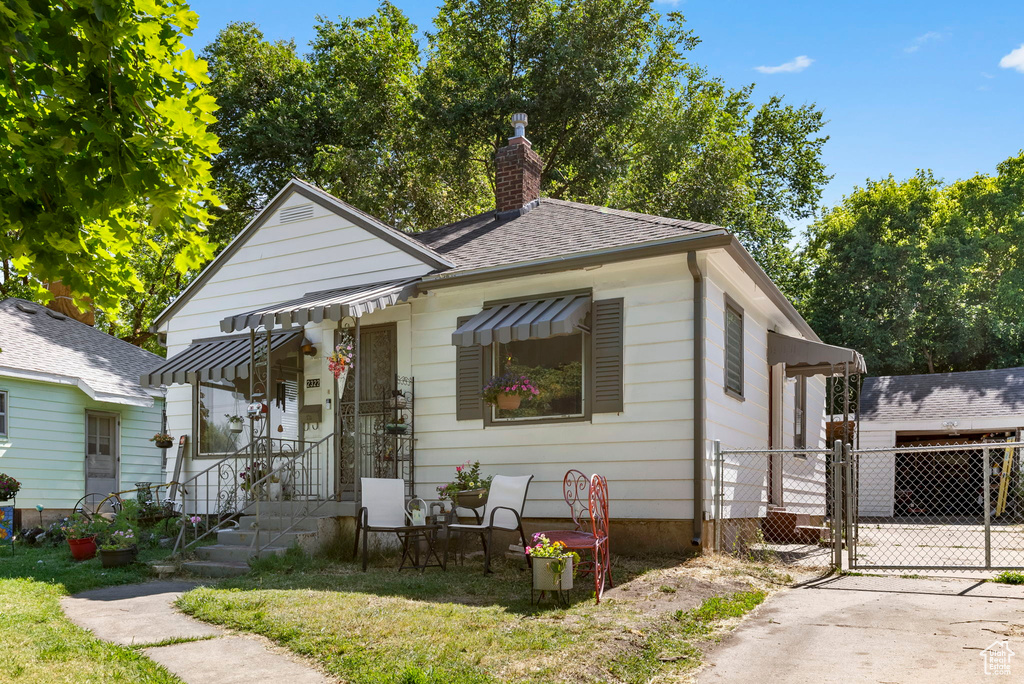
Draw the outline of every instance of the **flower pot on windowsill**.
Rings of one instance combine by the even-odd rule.
[[[73,559],[77,561],[83,561],[91,559],[96,555],[97,549],[94,535],[86,538],[72,539],[67,540]]]
[[[533,588],[537,591],[567,591],[573,589],[573,556],[564,556],[560,558],[538,557],[532,558]],[[561,572],[555,572],[551,565],[565,562]]]
[[[480,488],[481,489],[466,490],[460,491],[451,496],[455,505],[462,508],[475,509],[481,508],[486,504],[489,491],[488,489]]]
[[[497,407],[502,410],[515,410],[519,408],[521,404],[522,398],[519,394],[513,394],[502,393],[497,395],[496,402]]]
[[[137,546],[134,545],[128,548],[112,550],[100,549],[99,553],[102,565],[105,568],[119,567],[133,563],[136,560],[138,552]]]

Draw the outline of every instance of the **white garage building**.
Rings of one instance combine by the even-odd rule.
[[[909,515],[964,515],[977,500],[976,493],[982,485],[981,450],[900,453],[898,448],[1008,441],[1016,441],[1024,424],[1024,368],[1004,369],[953,373],[876,377],[865,379],[860,400],[860,447],[865,450],[880,449],[885,451],[861,453],[859,473],[859,515],[866,517],[886,517]]]

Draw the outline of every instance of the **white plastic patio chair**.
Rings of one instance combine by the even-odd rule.
[[[359,536],[362,531],[363,541],[362,568],[366,572],[368,561],[368,532],[395,532],[399,529],[411,525],[411,517],[405,505],[405,482],[401,479],[375,478],[361,478],[362,506],[357,514],[354,555],[359,553]]]
[[[448,526],[449,530],[455,530],[479,533],[484,546],[485,556],[484,572],[490,572],[490,558],[494,530],[518,531],[524,548],[526,544],[525,534],[522,525],[522,515],[530,483],[534,475],[522,476],[510,476],[496,475],[492,480],[481,523],[473,524],[453,523]],[[448,547],[446,543],[444,564],[447,564]],[[527,563],[531,561],[527,555]]]

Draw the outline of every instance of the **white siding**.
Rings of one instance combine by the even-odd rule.
[[[138,481],[161,482],[161,451],[148,439],[161,430],[162,401],[158,399],[153,407],[133,407],[93,401],[76,387],[0,377],[0,389],[9,392],[10,429],[7,438],[0,437],[0,472],[10,475],[23,484],[17,499],[18,508],[33,508],[38,504],[47,508],[71,509],[84,494],[85,418],[87,409],[120,415],[120,489],[131,489]]]
[[[767,359],[767,332],[771,330],[800,337],[792,325],[732,260],[719,253],[711,253],[705,261],[707,277],[707,366],[707,438],[720,441],[723,449],[767,449],[770,443],[769,388],[769,369]],[[768,493],[767,453],[727,457],[723,475],[725,507],[722,515],[732,518],[763,517],[767,511]],[[796,512],[821,514],[824,510],[826,456],[811,456],[805,460],[782,456],[782,504]],[[726,293],[744,309],[744,391],[742,400],[726,394],[724,386],[724,326]],[[825,437],[825,383],[821,377],[808,379],[808,447],[823,446]],[[777,448],[792,448],[794,444],[795,380],[787,379],[782,383],[781,434]],[[706,481],[706,506],[710,507],[713,476],[709,457]]]
[[[313,202],[311,219],[281,224],[278,218],[280,210],[272,216],[220,266],[218,270],[166,323],[168,357],[182,351],[195,339],[220,335],[220,321],[226,316],[300,297],[309,292],[426,274],[432,268],[415,257],[347,221]],[[173,386],[168,389],[168,425],[172,434],[191,434],[191,386]],[[310,199],[293,193],[280,207],[287,208],[310,204]],[[306,364],[313,368],[320,366],[327,373],[322,354]],[[322,329],[334,329],[333,325],[309,327],[318,328],[314,342],[319,343]]]
[[[590,271],[583,270],[439,290],[430,296],[412,301],[412,372],[416,378],[417,485],[419,496],[434,496],[436,486],[452,478],[455,466],[468,460],[480,460],[486,473],[534,474],[526,514],[537,517],[564,517],[567,513],[560,486],[567,468],[600,473],[609,479],[612,515],[616,518],[683,519],[692,515],[692,339],[692,282],[682,257],[667,257],[638,263],[609,265]],[[595,299],[623,297],[625,306],[624,353],[624,411],[620,414],[595,414],[592,422],[489,426],[484,429],[482,421],[457,421],[455,417],[455,348],[450,341],[458,317],[478,313],[484,301],[567,290],[593,287]]]

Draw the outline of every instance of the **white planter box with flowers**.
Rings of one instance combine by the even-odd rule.
[[[578,553],[567,551],[564,544],[558,541],[552,542],[545,536],[537,533],[533,538],[534,545],[526,547],[525,552],[532,559],[533,591],[547,592],[551,591],[566,592],[573,588],[574,567],[578,566],[579,560]]]

